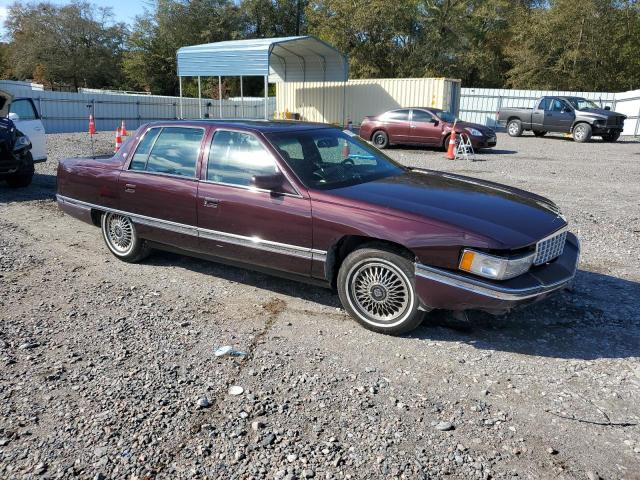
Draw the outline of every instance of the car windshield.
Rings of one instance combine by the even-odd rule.
[[[589,100],[582,98],[574,97],[570,97],[572,98],[567,98],[568,102],[577,110],[594,109],[598,109],[601,107]]]
[[[443,121],[449,123],[454,123],[456,119],[455,115],[447,111],[442,111],[438,112],[434,112],[437,116],[439,118]]]
[[[406,169],[351,132],[344,132],[337,129],[319,129],[280,133],[267,134],[267,138],[273,144],[306,187],[313,189],[327,190],[354,185],[401,174]]]

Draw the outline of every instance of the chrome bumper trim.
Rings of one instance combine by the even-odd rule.
[[[416,276],[420,277],[473,293],[495,299],[509,301],[520,301],[546,294],[570,285],[575,276],[575,268],[572,275],[557,282],[552,284],[541,286],[521,289],[517,289],[502,287],[484,282],[479,280],[472,279],[444,270],[420,264],[416,264],[415,271]]]

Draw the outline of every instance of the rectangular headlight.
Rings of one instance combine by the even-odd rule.
[[[533,263],[535,253],[509,258],[495,256],[476,251],[464,249],[459,265],[459,269],[471,273],[487,278],[498,280],[504,280],[516,277],[528,271]]]

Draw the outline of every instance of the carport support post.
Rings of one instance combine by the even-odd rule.
[[[243,86],[243,76],[240,76],[240,87],[241,107],[241,118],[244,118],[244,105]]]
[[[202,108],[201,89],[201,78],[202,77],[198,76],[198,94],[199,106],[198,104],[199,110],[199,117],[201,120],[202,116]]]
[[[268,77],[266,74],[264,77],[264,119],[267,120],[268,118],[268,112],[267,108],[268,108],[267,104],[268,98]]]
[[[183,117],[183,111],[182,92],[182,78],[183,77],[179,76],[179,109],[180,119],[184,118]]]
[[[219,86],[219,118],[222,118],[222,89],[221,76],[218,76]]]

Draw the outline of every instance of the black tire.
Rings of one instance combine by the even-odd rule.
[[[585,143],[589,141],[592,135],[592,128],[588,123],[581,122],[576,125],[573,129],[573,135],[574,141],[581,143]]]
[[[615,132],[613,133],[608,134],[604,134],[603,133],[602,138],[604,142],[616,142],[619,138],[621,134],[621,132]]]
[[[518,119],[511,119],[507,124],[507,130],[508,134],[512,137],[518,137],[522,135],[523,130],[522,126],[522,122]]]
[[[371,139],[372,142],[377,148],[382,149],[389,147],[388,135],[383,130],[378,130],[373,133]]]
[[[350,315],[364,327],[375,332],[393,335],[399,335],[412,330],[419,326],[423,319],[423,312],[419,310],[419,301],[415,288],[414,263],[400,254],[387,249],[381,245],[371,244],[350,253],[343,262],[338,273],[337,287],[341,303]]]
[[[26,159],[18,171],[14,173],[10,174],[5,177],[8,185],[12,188],[23,188],[29,186],[32,182],[35,171],[34,163],[33,158],[29,151],[26,155]]]
[[[536,137],[542,137],[546,135],[547,133],[547,131],[534,130],[533,133]]]
[[[111,253],[119,259],[131,263],[139,262],[145,258],[150,254],[151,250],[143,239],[138,237],[134,224],[129,217],[123,215],[112,213],[103,213],[101,217],[101,228],[104,241]]]

